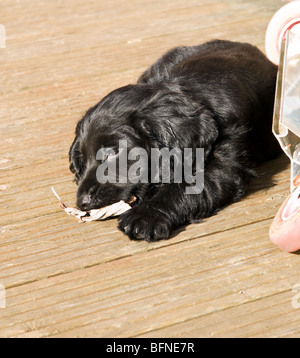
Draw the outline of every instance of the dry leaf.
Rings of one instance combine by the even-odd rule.
[[[69,215],[74,216],[81,222],[88,222],[98,220],[103,220],[109,217],[112,217],[120,215],[125,212],[132,208],[131,206],[123,201],[120,201],[111,205],[104,207],[100,209],[95,209],[88,211],[82,211],[76,208],[69,207],[68,205],[63,202],[56,192],[53,187],[51,187],[54,194],[60,202],[60,207]],[[135,197],[132,201],[135,201]]]

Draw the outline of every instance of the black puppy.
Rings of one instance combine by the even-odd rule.
[[[241,43],[217,40],[193,47],[178,47],[168,52],[144,73],[135,85],[129,85],[118,89],[109,94],[94,107],[89,109],[77,126],[75,139],[70,149],[70,169],[75,174],[78,185],[77,202],[78,207],[84,210],[102,207],[123,200],[128,203],[134,198],[133,208],[119,217],[119,228],[133,239],[143,239],[150,241],[168,238],[174,228],[212,215],[222,208],[242,197],[250,180],[255,174],[255,163],[270,159],[280,152],[278,144],[272,134],[271,128],[274,96],[277,68],[254,46]],[[121,157],[119,146],[119,140],[127,142],[127,152],[141,147],[151,158],[151,148],[193,148],[204,148],[204,187],[201,192],[188,194],[185,179],[180,183],[173,180],[169,183],[151,183],[150,169],[150,159],[140,163],[149,170],[148,181],[141,182],[120,180],[120,172],[117,168],[115,182],[102,181],[97,170],[106,161],[114,161],[116,168]],[[97,156],[98,151],[104,148],[113,148]],[[193,170],[195,175],[196,157],[193,151]],[[129,159],[126,164],[128,170],[131,162]],[[171,171],[174,166],[174,160],[171,164]]]

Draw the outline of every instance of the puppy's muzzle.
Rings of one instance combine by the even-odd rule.
[[[77,198],[77,206],[80,210],[87,211],[89,210],[91,205],[92,199],[91,195],[89,194],[85,194],[80,196]]]

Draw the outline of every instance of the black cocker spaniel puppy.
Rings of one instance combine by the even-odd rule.
[[[199,46],[174,48],[168,52],[141,75],[136,84],[123,87],[113,91],[87,112],[77,126],[75,139],[70,149],[70,169],[75,174],[78,185],[77,204],[80,209],[87,210],[98,208],[123,200],[132,203],[132,209],[119,216],[119,228],[132,238],[153,241],[168,238],[174,228],[210,216],[243,196],[250,180],[255,176],[255,164],[272,158],[281,151],[271,129],[277,67],[268,60],[260,50],[249,44],[219,40],[215,40]],[[162,160],[153,163],[152,152],[164,148],[170,151],[175,148],[182,157],[170,156],[167,180],[163,180]],[[186,180],[184,165],[189,162],[193,182]],[[203,173],[201,183],[196,183],[199,167]],[[202,158],[195,155],[198,148],[202,148]],[[188,147],[191,153],[187,159],[184,155]],[[181,174],[176,172],[183,167]]]

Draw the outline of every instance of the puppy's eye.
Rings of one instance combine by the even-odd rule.
[[[119,149],[117,148],[102,148],[97,152],[96,159],[99,160],[104,161],[109,160],[115,158],[119,155]]]
[[[110,150],[106,152],[105,159],[103,160],[109,160],[107,161],[114,159],[119,155],[119,151],[118,148],[113,148],[115,149],[110,149]]]
[[[119,155],[119,149],[117,148],[112,149],[108,154],[107,152],[107,157],[110,158],[111,158],[115,157]]]

